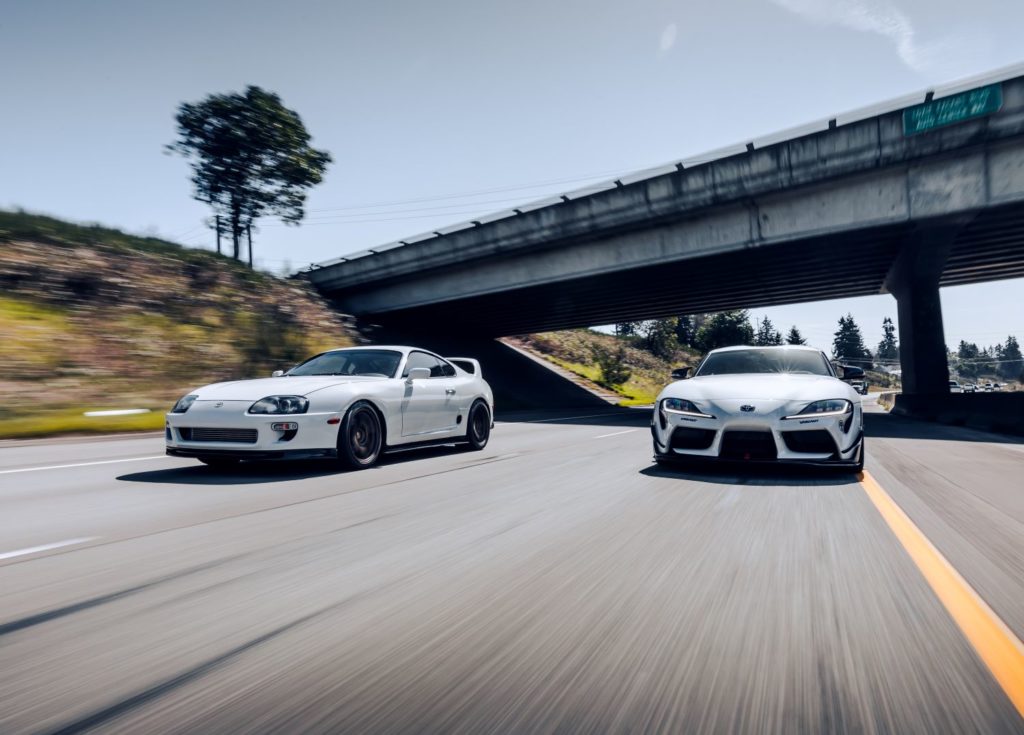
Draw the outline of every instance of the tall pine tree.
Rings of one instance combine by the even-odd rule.
[[[895,327],[890,317],[883,318],[883,337],[878,346],[876,354],[877,359],[881,361],[894,361],[898,359],[899,355],[898,345],[895,333]]]
[[[791,345],[806,345],[806,340],[802,335],[798,328],[793,324],[786,337],[786,344]]]
[[[976,344],[961,340],[956,353],[956,371],[961,377],[974,379],[980,375],[982,370],[982,361],[980,358],[982,352]]]
[[[759,346],[782,345],[782,336],[780,332],[775,329],[774,325],[766,315],[759,323],[754,339],[754,343]]]
[[[847,361],[866,370],[872,367],[872,357],[870,352],[865,346],[861,332],[852,315],[848,313],[845,317],[840,317],[838,324],[840,328],[834,333],[833,350],[834,357],[841,362]]]
[[[1005,379],[1015,379],[1019,380],[1024,379],[1024,362],[1019,344],[1016,338],[1011,335],[1007,339],[999,353],[998,374]]]

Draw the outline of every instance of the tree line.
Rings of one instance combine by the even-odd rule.
[[[697,314],[642,321],[621,322],[615,325],[615,333],[661,359],[672,360],[678,349],[687,348],[703,353],[717,348],[738,345],[770,346],[775,345],[805,345],[806,340],[797,326],[793,325],[784,336],[767,316],[751,321],[750,310],[734,310],[707,314]],[[861,329],[850,313],[840,317],[833,337],[832,356],[839,361],[854,364],[868,370],[878,367],[899,367],[900,352],[895,325],[890,317],[884,317],[881,327],[881,338],[874,350],[868,348]],[[962,376],[974,378],[983,375],[998,375],[1007,379],[1024,379],[1024,362],[1017,339],[1012,335],[1003,343],[985,349],[961,340],[957,353],[950,353],[951,366]]]
[[[1011,334],[1005,342],[982,349],[976,344],[961,340],[956,352],[951,354],[950,363],[958,375],[964,378],[976,379],[982,376],[994,375],[1007,380],[1020,380],[1024,383],[1024,361],[1018,340]]]
[[[770,346],[775,345],[805,345],[806,340],[798,327],[793,324],[784,335],[767,316],[751,320],[749,310],[734,310],[707,314],[698,314],[642,321],[623,322],[615,325],[615,333],[621,337],[629,338],[642,348],[663,359],[671,359],[677,350],[684,347],[704,353],[717,348],[738,345]],[[865,345],[860,330],[850,314],[840,318],[834,342],[834,353],[838,357],[861,361],[871,359],[872,355]],[[879,356],[898,358],[894,327],[890,319],[886,318],[883,325],[883,338],[879,346]]]

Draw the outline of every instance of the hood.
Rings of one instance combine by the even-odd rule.
[[[240,400],[255,401],[268,396],[277,395],[292,395],[305,396],[326,388],[349,384],[382,381],[388,378],[366,376],[282,376],[284,377],[246,380],[217,383],[205,386],[191,393],[198,395],[198,400]]]
[[[829,376],[778,373],[774,374],[744,374],[697,377],[672,383],[662,391],[662,397],[676,397],[694,400],[751,400],[788,402],[793,401],[810,401],[831,398],[845,398],[853,401],[857,394],[844,382]]]

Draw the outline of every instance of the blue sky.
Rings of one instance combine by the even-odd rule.
[[[307,223],[296,229],[265,220],[256,237],[257,263],[276,272],[391,241],[614,175],[678,159],[1024,60],[1018,29],[1024,26],[1024,3],[1014,0],[722,0],[706,3],[660,0],[487,3],[456,0],[363,3],[318,1],[174,2],[8,0],[0,17],[0,85],[3,143],[0,147],[0,207],[17,207],[176,239],[190,246],[212,248],[212,234],[201,225],[209,212],[192,199],[186,162],[162,151],[174,138],[173,116],[178,103],[255,84],[274,91],[302,115],[318,146],[329,150],[335,159],[324,184],[310,194]],[[1024,338],[1024,311],[1015,308],[1024,280],[944,290],[947,339],[995,343],[1012,332]],[[827,347],[839,315],[851,310],[871,343],[878,342],[882,317],[896,313],[890,296],[764,309],[780,328],[795,323],[817,344]]]

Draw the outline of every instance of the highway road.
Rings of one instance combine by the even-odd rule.
[[[344,473],[322,464],[260,465],[220,473],[164,454],[160,436],[6,443],[0,452],[0,732],[691,732],[1024,733],[1020,639],[1024,632],[1024,442],[871,413],[866,476],[737,468],[703,472],[663,470],[652,463],[646,411],[611,410],[597,414],[531,414],[500,420],[484,452],[444,450],[396,455],[374,470]]]

